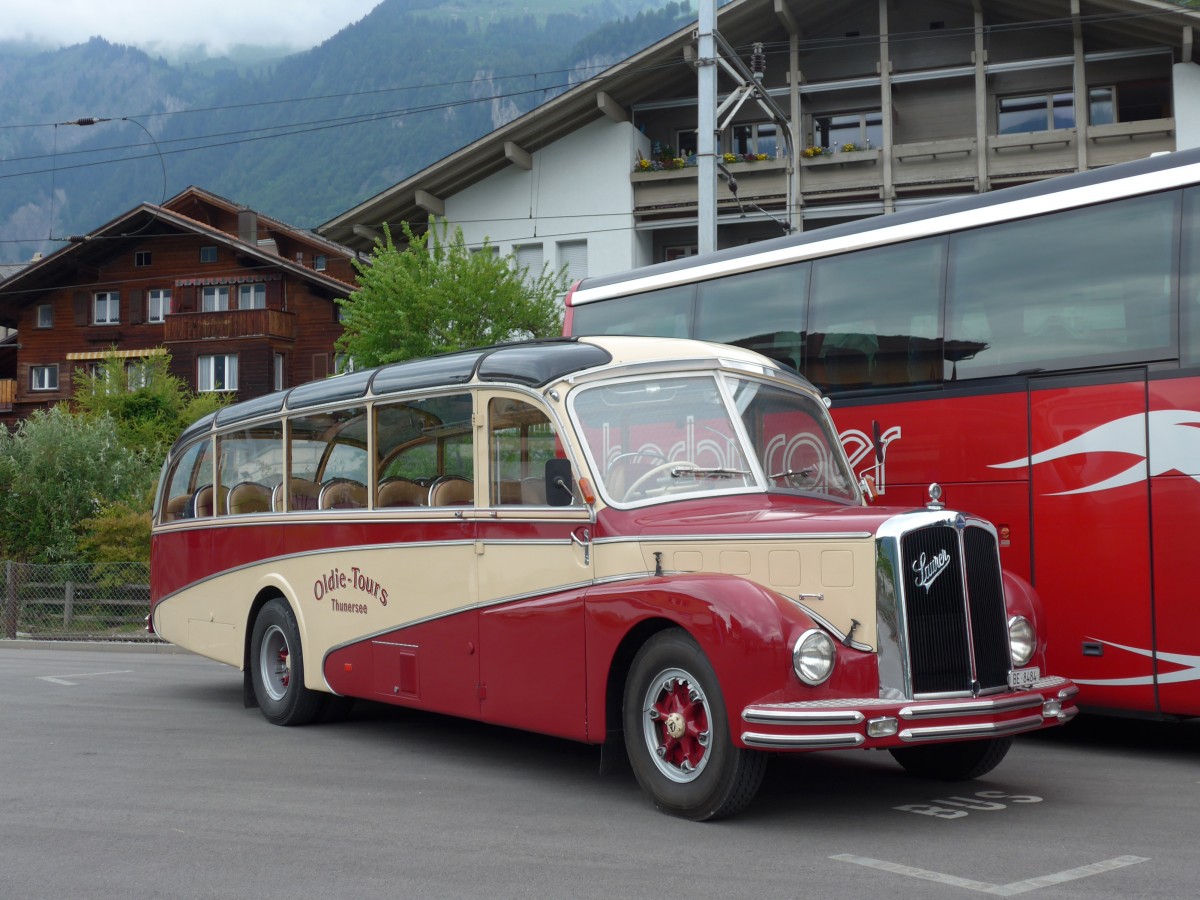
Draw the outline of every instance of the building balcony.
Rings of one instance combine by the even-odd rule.
[[[247,309],[192,313],[172,313],[164,319],[164,344],[194,341],[227,340],[264,337],[287,340],[295,340],[295,317],[293,313],[272,309]]]
[[[634,197],[634,209],[636,214],[651,214],[687,210],[694,214],[697,196],[697,179],[698,167],[654,171],[634,171],[631,175]],[[781,158],[751,162],[721,163],[737,181],[738,195],[744,202],[757,202],[786,196],[787,159]],[[717,202],[736,208],[736,202],[723,178],[717,178]]]

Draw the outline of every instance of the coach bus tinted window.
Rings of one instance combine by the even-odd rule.
[[[944,238],[934,238],[817,260],[813,265],[806,373],[814,383],[831,390],[927,383],[941,379],[939,336],[942,281],[946,244]]]
[[[1181,278],[1180,346],[1181,366],[1200,366],[1200,188],[1190,188],[1185,192],[1184,203]]]
[[[799,372],[802,362],[802,332],[804,328],[804,308],[810,265],[802,263],[770,268],[700,283],[693,337],[753,349]]]
[[[973,230],[952,236],[948,283],[946,337],[947,380],[1157,359],[1175,355],[1171,337],[1174,229],[1180,196],[1175,191]]]
[[[695,285],[683,285],[575,307],[572,314],[572,334],[583,335],[627,334],[660,337],[688,337],[692,319],[695,290]]]

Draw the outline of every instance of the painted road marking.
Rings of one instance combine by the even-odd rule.
[[[1147,861],[1149,858],[1134,856],[1122,856],[1058,873],[1001,885],[973,880],[875,859],[847,854],[840,854],[829,858],[862,866],[993,895],[1006,897],[1013,896],[1049,886],[1056,885]]]
[[[75,686],[79,683],[67,679],[82,678],[86,678],[110,675],[131,673],[134,670],[114,670],[102,672],[85,673],[57,676],[38,676],[38,680],[43,680],[57,684],[69,686]]]

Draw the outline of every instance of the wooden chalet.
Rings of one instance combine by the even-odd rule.
[[[354,251],[192,186],[160,206],[144,203],[0,281],[0,325],[17,329],[15,361],[0,380],[0,420],[10,423],[71,396],[74,370],[96,365],[106,352],[115,350],[135,368],[138,360],[165,350],[171,357],[171,371],[198,391],[228,391],[243,400],[331,374],[335,369],[334,342],[341,333],[337,300],[355,290]]]

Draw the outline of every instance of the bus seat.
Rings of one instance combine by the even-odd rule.
[[[293,477],[288,480],[289,490],[289,509],[293,511],[302,510],[314,510],[318,508],[319,486],[313,481],[302,478]],[[280,483],[272,491],[272,509],[277,512],[283,511],[284,484]]]
[[[428,495],[428,489],[409,479],[397,476],[384,479],[380,484],[377,496],[377,507],[395,507],[418,506],[424,505]]]
[[[529,477],[522,480],[521,484],[522,504],[526,505],[547,506],[545,478]]]
[[[349,479],[339,478],[332,478],[322,484],[318,500],[318,508],[322,510],[333,509],[350,509],[365,508],[367,504],[367,493],[365,485]]]
[[[232,515],[265,512],[271,511],[272,505],[271,491],[265,486],[256,482],[243,481],[236,484],[229,489],[226,499],[226,507],[227,513]]]
[[[188,508],[192,495],[190,494],[182,494],[170,498],[167,502],[164,509],[163,518],[164,522],[176,521],[189,515]]]
[[[496,486],[496,493],[495,502],[500,505],[520,505],[525,502],[523,496],[522,483],[518,481],[499,481]]]
[[[218,490],[216,494],[216,500],[214,504],[214,490],[212,484],[206,484],[197,489],[193,495],[190,504],[190,517],[209,517],[214,515],[217,509],[223,508],[228,489],[222,486]]]
[[[434,480],[429,489],[429,506],[469,505],[474,502],[474,491],[473,482],[461,476],[453,475],[445,475]]]

